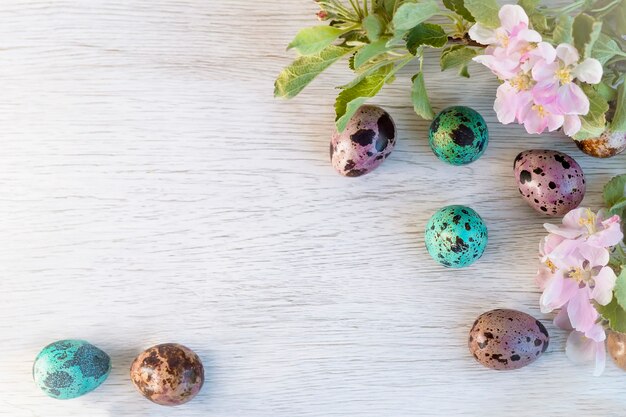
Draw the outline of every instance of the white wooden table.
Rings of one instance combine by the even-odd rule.
[[[536,250],[545,219],[535,214],[519,196],[512,174],[512,161],[520,150],[542,147],[568,152],[582,164],[589,182],[585,204],[597,209],[603,183],[626,168],[626,154],[605,162],[586,157],[561,135],[527,136],[521,127],[498,125],[491,106],[497,82],[484,70],[473,64],[471,83],[439,71],[436,55],[429,58],[426,77],[436,110],[452,104],[470,105],[482,113],[490,124],[491,142],[484,157],[470,166],[454,168],[437,161],[427,145],[427,123],[415,117],[409,98],[409,70],[374,101],[390,110],[399,127],[400,142],[392,157],[373,174],[357,179],[341,178],[328,162],[328,144],[333,125],[334,86],[351,77],[344,67],[334,68],[292,103],[273,100],[273,77],[293,58],[284,48],[299,27],[315,24],[313,1],[183,0],[4,0],[0,6],[0,126],[2,145],[0,157],[0,416],[43,416],[224,416],[519,416],[626,415],[626,374],[609,362],[604,377],[593,378],[590,369],[570,364],[564,353],[565,337],[538,308],[539,291],[535,288]],[[539,317],[551,333],[551,347],[538,362],[518,372],[500,373],[481,368],[467,351],[467,333],[476,315],[498,306],[519,309]],[[127,373],[136,353],[153,344],[172,341],[185,344],[201,354],[207,369],[207,386],[193,402],[174,410],[153,405],[135,392]],[[54,401],[38,391],[31,379],[32,361],[43,345],[61,338],[85,338],[111,354],[115,368],[99,390],[74,401]],[[448,270],[435,264],[424,249],[422,232],[429,216],[441,206],[454,203],[472,205],[490,227],[490,243],[483,260],[466,270]]]

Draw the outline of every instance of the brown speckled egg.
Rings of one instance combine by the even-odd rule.
[[[596,138],[587,139],[580,141],[575,141],[576,144],[581,151],[586,154],[598,158],[609,158],[618,155],[626,150],[626,132],[612,132],[607,129],[603,134]]]
[[[486,367],[497,370],[511,370],[521,368],[533,362],[547,349],[549,342],[549,335],[543,324],[528,314],[514,310],[506,309],[497,309],[482,314],[478,317],[469,333],[469,350],[476,360]]]
[[[348,123],[344,131],[340,133],[336,131],[332,137],[330,145],[330,157],[333,167],[342,175],[350,177],[358,177],[375,170],[393,151],[396,141],[396,129],[394,121],[386,111],[376,106],[366,105],[360,107]]]
[[[204,368],[198,355],[191,350],[179,344],[169,343],[152,347],[139,354],[131,365],[130,374],[132,382],[142,395],[155,403],[166,406],[174,406],[183,404],[191,400],[202,388],[204,381]]]
[[[610,331],[609,330],[607,338],[607,348],[609,353],[613,360],[616,365],[626,371],[626,334]]]
[[[552,216],[559,216],[564,215],[581,204],[587,188],[583,171],[579,164],[571,157],[561,152],[549,150],[534,150],[522,151],[516,158],[514,164],[514,172],[521,195],[531,207],[540,213]]]

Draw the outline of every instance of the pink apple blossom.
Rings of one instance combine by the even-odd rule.
[[[499,12],[501,27],[494,29],[488,28],[477,23],[470,28],[469,35],[473,40],[485,45],[489,45],[484,54],[473,59],[491,69],[493,73],[503,80],[507,80],[516,76],[520,69],[520,65],[525,61],[536,43],[541,42],[541,35],[537,32],[528,28],[529,19],[522,7],[515,5],[504,5]]]
[[[606,248],[614,246],[620,242],[624,236],[621,230],[621,220],[619,216],[606,217],[606,212],[601,210],[597,214],[587,208],[579,208],[571,211],[563,217],[561,226],[549,224],[544,224],[544,228],[550,233],[565,238],[557,246],[552,249],[551,254],[558,258],[562,258],[568,255],[577,248],[583,245],[590,246],[597,248]]]
[[[577,50],[570,44],[559,44],[555,51],[557,59],[553,59],[553,54],[546,48],[544,59],[539,60],[532,68],[532,76],[537,83],[533,89],[533,95],[536,102],[547,107],[550,111],[566,115],[586,115],[589,110],[589,100],[581,88],[573,81],[577,79],[590,84],[596,84],[600,82],[603,72],[601,63],[593,58],[588,58],[578,64],[580,58]]]
[[[560,309],[554,320],[555,326],[567,330],[572,330],[567,340],[566,353],[571,360],[577,362],[595,361],[594,375],[600,375],[605,367],[606,355],[605,344],[606,334],[596,305],[606,305],[611,302],[617,278],[613,269],[609,266],[610,256],[609,249],[619,243],[623,237],[619,216],[608,217],[604,211],[596,213],[586,208],[571,210],[562,220],[562,225],[543,225],[550,233],[540,242],[539,253],[542,264],[537,273],[536,281],[542,292],[540,301],[541,312],[547,312]]]

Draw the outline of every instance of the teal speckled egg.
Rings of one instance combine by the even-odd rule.
[[[79,340],[60,340],[47,346],[40,352],[35,360],[33,368],[33,377],[36,384],[42,391],[51,397],[62,400],[76,398],[94,390],[106,380],[111,368],[110,357],[103,351],[85,341]]]
[[[459,205],[445,207],[436,212],[430,219],[426,227],[425,238],[426,248],[433,259],[446,267],[461,268],[470,265],[482,256],[488,241],[488,233],[487,228],[481,217],[471,208]]]
[[[444,109],[437,115],[430,126],[429,135],[429,143],[434,154],[440,159],[452,165],[464,165],[475,161],[481,157],[488,145],[488,130],[486,122],[480,114],[471,108],[462,106],[455,106]]]

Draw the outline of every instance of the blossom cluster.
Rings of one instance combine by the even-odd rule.
[[[603,70],[601,63],[592,57],[581,61],[577,49],[570,44],[562,43],[555,48],[552,44],[542,41],[542,36],[536,31],[529,28],[529,19],[523,8],[518,5],[504,5],[499,12],[501,26],[496,29],[487,28],[478,23],[472,26],[469,31],[470,38],[487,46],[484,55],[477,56],[473,60],[487,66],[503,83],[498,87],[494,108],[501,123],[508,124],[516,121],[524,126],[529,134],[539,134],[546,130],[553,131],[562,127],[566,135],[573,136],[581,129],[581,116],[588,114],[590,105],[588,97],[575,81],[591,84],[597,84],[601,81]]]
[[[584,362],[595,359],[595,375],[601,374],[604,368],[606,355],[605,346],[606,333],[601,323],[601,318],[594,304],[605,305],[611,302],[617,277],[609,265],[611,248],[619,243],[623,238],[619,216],[607,217],[604,211],[596,213],[586,208],[578,208],[568,213],[562,220],[562,225],[545,224],[544,226],[549,233],[540,243],[540,254],[542,265],[537,274],[537,283],[543,292],[540,300],[541,310],[545,313],[561,308],[555,319],[555,326],[567,330],[573,330],[568,337],[566,351],[569,358],[576,362]]]

